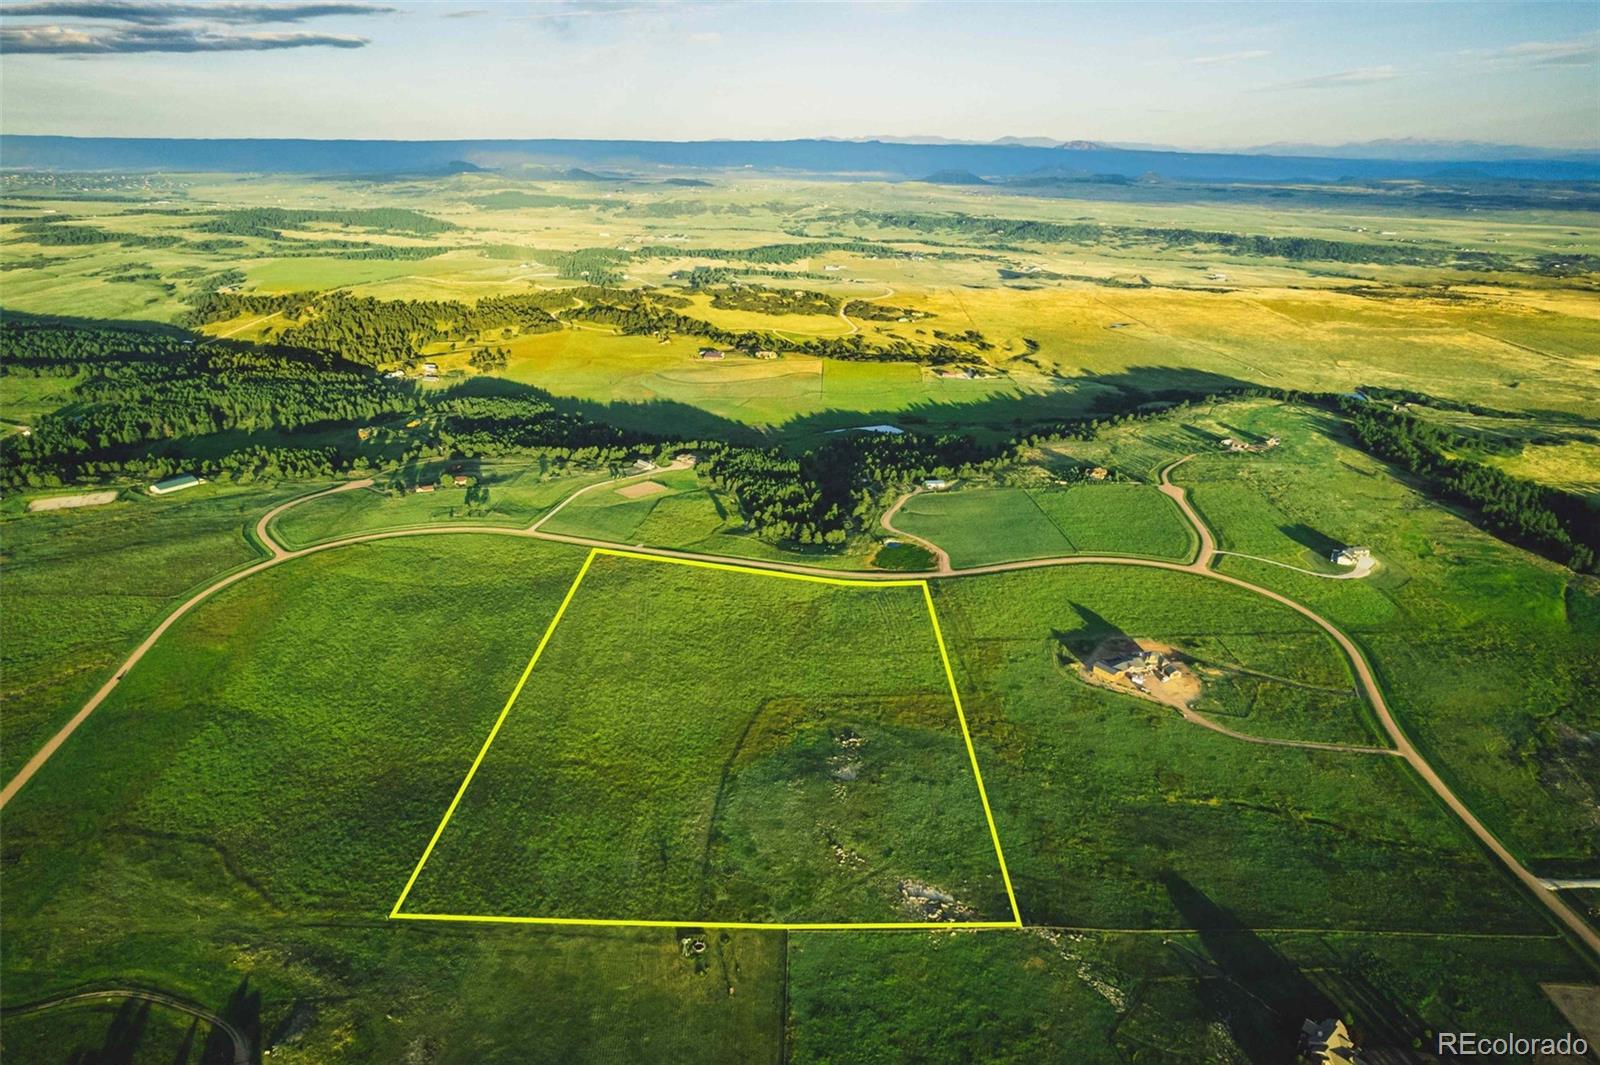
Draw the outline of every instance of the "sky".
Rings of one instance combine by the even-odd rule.
[[[1549,147],[1600,148],[1600,1],[1522,3],[779,3],[558,0],[551,2],[250,2],[246,0],[5,0],[0,3],[0,132],[71,135],[427,139],[549,137],[676,140],[933,135],[974,140],[1021,136],[1218,149],[1280,143],[1333,145],[1387,138],[1471,140]]]

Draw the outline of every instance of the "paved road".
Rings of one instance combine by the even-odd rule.
[[[359,534],[296,550],[287,550],[270,538],[269,522],[289,507],[326,494],[362,487],[371,481],[354,481],[280,505],[258,522],[256,530],[272,553],[267,559],[223,577],[181,604],[139,645],[118,670],[71,720],[36,753],[0,792],[0,810],[29,781],[171,625],[212,594],[258,572],[292,559],[355,544],[412,536],[467,533],[509,535],[591,547],[620,548],[663,557],[715,562],[775,571],[861,579],[903,580],[908,578],[951,579],[1064,565],[1121,565],[1188,573],[1235,586],[1291,608],[1328,633],[1347,656],[1360,686],[1397,752],[1479,841],[1578,939],[1600,956],[1600,933],[1520,862],[1450,789],[1410,740],[1394,716],[1363,653],[1343,631],[1310,608],[1282,594],[1210,568],[1217,552],[1213,535],[1191,505],[1184,490],[1170,482],[1170,473],[1193,456],[1186,456],[1160,470],[1160,489],[1175,501],[1195,529],[1201,546],[1194,561],[1186,564],[1116,556],[1071,556],[1015,561],[941,572],[912,573],[877,571],[856,572],[663,548],[636,547],[597,539],[542,532],[539,526],[579,493],[593,490],[598,484],[580,489],[526,530],[466,524],[433,526]],[[653,471],[599,484],[612,484],[660,472]]]
[[[85,1003],[119,999],[130,999],[160,1004],[201,1020],[227,1034],[234,1047],[234,1065],[250,1065],[251,1049],[247,1037],[222,1017],[177,997],[160,992],[136,988],[111,988],[62,995],[4,1010],[5,1016],[21,1016]]]

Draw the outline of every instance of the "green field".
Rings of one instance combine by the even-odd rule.
[[[669,548],[755,560],[778,561],[841,569],[871,569],[874,545],[859,539],[839,549],[775,544],[756,535],[746,524],[734,499],[707,486],[693,469],[669,471],[643,478],[630,478],[629,483],[615,488],[600,487],[577,496],[540,527],[542,532],[595,539],[624,545]],[[659,487],[648,494],[628,494],[628,486],[646,482]]]
[[[881,302],[927,315],[912,321],[764,315],[716,307],[700,292],[687,312],[728,329],[773,328],[793,340],[860,335],[875,341],[930,340],[934,331],[978,330],[991,346],[973,353],[988,375],[952,380],[907,363],[858,363],[796,354],[771,362],[700,363],[692,337],[615,336],[609,327],[589,325],[511,338],[504,378],[536,385],[633,428],[716,436],[772,429],[803,439],[822,429],[895,418],[936,429],[1004,433],[1016,421],[1092,412],[1099,404],[1175,389],[1199,395],[1236,382],[1341,392],[1364,384],[1407,385],[1468,402],[1490,395],[1513,411],[1585,414],[1600,398],[1593,380],[1596,325],[1584,276],[1565,278],[1529,270],[1282,260],[1157,239],[1000,242],[955,226],[905,228],[873,216],[906,210],[909,194],[924,214],[1140,227],[1187,227],[1364,243],[1398,241],[1432,249],[1487,246],[1516,260],[1553,252],[1592,256],[1598,247],[1581,212],[1504,209],[1373,214],[1365,204],[1252,203],[1234,195],[1168,203],[1158,189],[1130,202],[1069,196],[988,195],[951,187],[758,179],[743,175],[695,189],[664,189],[656,183],[543,183],[484,173],[395,185],[272,177],[193,176],[182,206],[96,203],[68,196],[29,204],[116,233],[181,239],[168,248],[110,242],[74,247],[40,246],[13,220],[0,233],[10,309],[170,323],[208,276],[239,269],[247,293],[346,290],[383,299],[472,300],[570,284],[547,264],[550,254],[598,248],[625,255],[626,284],[683,287],[679,273],[696,266],[749,269],[713,252],[833,236],[895,244],[898,255],[827,251],[769,268],[795,277],[744,277],[772,288],[795,284],[839,299]],[[376,260],[309,254],[289,243],[249,236],[231,251],[205,250],[203,223],[218,209],[285,204],[406,207],[459,227],[426,240],[443,254],[417,260]],[[296,240],[345,239],[376,247],[398,242],[372,230],[316,222],[284,236]],[[445,370],[462,369],[481,339],[430,352]],[[1593,483],[1562,453],[1539,463],[1570,483]],[[244,340],[283,322],[245,320],[214,327]],[[822,201],[838,219],[808,221]],[[514,199],[502,209],[482,206],[505,193]],[[682,254],[634,254],[670,244]],[[1000,270],[1034,272],[1007,280]]]
[[[1593,831],[1600,802],[1600,765],[1579,737],[1600,726],[1590,694],[1599,665],[1594,652],[1600,632],[1600,583],[1512,548],[1421,496],[1381,464],[1328,436],[1322,415],[1275,404],[1243,404],[1220,409],[1217,420],[1247,432],[1281,435],[1282,447],[1254,455],[1206,454],[1178,468],[1173,479],[1190,487],[1196,507],[1217,531],[1220,546],[1313,569],[1325,569],[1328,545],[1369,545],[1381,564],[1372,577],[1357,581],[1324,580],[1243,558],[1224,557],[1219,568],[1290,595],[1320,611],[1355,637],[1374,664],[1403,725],[1455,788],[1527,861],[1556,870],[1597,870]]]
[[[902,889],[912,883],[953,897],[946,920],[1008,921],[1011,910],[920,587],[858,587],[601,555],[595,559],[400,908],[406,914],[777,923],[915,922],[932,919]],[[620,608],[644,601],[654,605],[644,614]],[[807,646],[805,664],[797,668],[792,649]]]
[[[1457,432],[1449,452],[1590,500],[1600,493],[1600,340],[1592,210],[1430,206],[1420,185],[962,187],[709,171],[700,186],[637,175],[558,180],[512,166],[445,176],[144,175],[105,199],[17,176],[0,234],[5,313],[172,326],[220,295],[322,294],[289,307],[242,300],[154,350],[216,369],[141,392],[168,364],[119,360],[138,335],[110,331],[71,359],[0,352],[0,426],[11,457],[54,437],[66,458],[12,478],[0,515],[0,773],[8,781],[172,609],[220,577],[266,557],[254,524],[275,505],[357,476],[376,482],[290,507],[269,531],[290,552],[368,533],[454,525],[489,529],[343,545],[284,559],[212,596],[175,623],[3,810],[0,1058],[81,1065],[231,1061],[208,1026],[159,1005],[12,1008],[87,987],[155,988],[226,1016],[275,1064],[376,1061],[413,1065],[652,1062],[784,1065],[1287,1062],[1302,1019],[1344,1016],[1379,1059],[1412,1060],[1436,1030],[1557,1034],[1567,1028],[1540,985],[1600,983],[1600,972],[1410,768],[1391,747],[1336,643],[1302,613],[1204,574],[1070,559],[1077,555],[1189,563],[1199,539],[1156,482],[1168,465],[1217,538],[1217,571],[1287,595],[1348,633],[1374,670],[1399,727],[1482,823],[1539,877],[1600,876],[1600,581],[1511,545],[1422,480],[1356,447],[1354,405],[1239,396],[1372,389],[1375,404]],[[967,745],[920,583],[867,587],[599,554],[588,541],[851,572],[931,570],[934,555],[880,527],[885,507],[933,475],[958,486],[914,494],[890,521],[968,567],[1061,557],[1071,563],[928,581],[971,739]],[[1081,667],[1117,638],[1164,645],[1201,679],[1191,711],[1087,683]],[[235,209],[404,207],[449,225],[428,235],[322,220],[241,232],[211,225]],[[329,351],[306,351],[243,385],[231,373],[335,310],[333,294],[437,303],[346,320]],[[1200,230],[1368,247],[1368,257],[1256,256]],[[778,540],[799,482],[841,545]],[[720,924],[1011,923],[1024,928],[822,932]],[[123,494],[103,507],[28,514],[27,499],[106,483]],[[207,485],[162,499],[132,487],[173,468],[202,472]],[[1370,546],[1378,568],[1361,580],[1333,580],[1330,550]],[[39,236],[45,218],[122,236],[81,244]],[[632,472],[687,450],[696,468]],[[1592,922],[1600,892],[1569,892]],[[885,423],[908,435],[831,432]]]
[[[161,500],[129,488],[115,504],[30,514],[9,507],[0,522],[7,622],[5,639],[0,642],[0,698],[3,704],[3,740],[0,744],[0,773],[7,779],[102,684],[139,639],[184,598],[226,572],[261,557],[246,533],[270,506],[306,491],[305,485],[272,489],[207,486]]]
[[[1182,917],[1160,881],[1177,874],[1252,927],[1309,927],[1467,931],[1481,926],[1532,931],[1543,923],[1529,901],[1483,857],[1476,843],[1397,761],[1381,756],[1263,747],[1216,735],[1182,720],[1169,708],[1087,687],[1059,663],[1057,647],[1110,629],[1185,646],[1236,648],[1247,666],[1319,685],[1336,679],[1343,669],[1330,643],[1303,639],[1309,623],[1285,610],[1266,608],[1255,597],[1185,574],[1080,566],[938,583],[934,597],[952,638],[969,716],[1025,921],[1044,925],[1181,927]],[[1343,717],[1278,720],[1277,729],[1302,735],[1336,729],[1356,740],[1363,722],[1351,700]],[[1259,706],[1244,716],[1241,731],[1256,731],[1254,717],[1272,717]]]
[[[384,919],[584,556],[581,549],[502,537],[448,535],[343,548],[283,564],[222,593],[179,623],[5,813],[13,858],[4,899],[10,1003],[89,983],[142,979],[252,1022],[286,1061],[430,1054],[437,1060],[875,1061],[886,1039],[939,1059],[978,1011],[998,1060],[1037,1060],[1048,1038],[1069,1038],[1085,1061],[1112,1060],[1155,1036],[1184,1049],[1263,1037],[1216,1026],[1240,1015],[1189,952],[1228,961],[1227,940],[1186,937],[1151,955],[1147,939],[1043,929],[977,935],[700,932],[706,952],[685,954],[676,930],[486,928]],[[433,890],[488,902],[586,899],[620,907],[703,899],[707,913],[894,913],[893,886],[906,875],[963,882],[955,897],[1004,906],[984,824],[924,622],[910,589],[844,589],[616,559],[585,582],[495,745],[462,808],[458,854],[445,835],[407,910]],[[1549,1018],[1535,981],[1583,977],[1528,904],[1395,761],[1251,746],[1197,729],[1168,709],[1084,686],[1063,669],[1056,648],[1113,627],[1309,685],[1348,683],[1334,648],[1296,616],[1191,575],[1080,567],[934,583],[937,602],[1025,921],[1093,928],[1316,927],[1329,933],[1272,946],[1334,999],[1377,1010],[1368,993],[1342,983],[1363,974],[1405,1018]],[[1374,742],[1358,704],[1329,716],[1226,689],[1215,698],[1240,730]],[[63,1014],[0,1024],[6,1046],[97,1044],[95,1022]],[[1502,932],[1495,980],[1479,983],[1455,962],[1479,948],[1470,940],[1386,940],[1361,931]],[[744,737],[686,709],[775,695]],[[589,837],[635,826],[631,801],[664,788],[670,800],[627,846],[598,847]],[[571,1004],[531,1034],[516,1018],[530,993]],[[843,727],[866,739],[855,781],[834,780]],[[519,858],[534,838],[573,846],[536,865]],[[677,610],[619,612],[617,602],[685,603]],[[664,841],[671,877],[654,868]]]
[[[433,524],[478,524],[526,527],[571,493],[607,478],[605,471],[561,472],[541,469],[539,464],[523,462],[486,462],[473,464],[473,479],[488,490],[488,506],[467,504],[468,488],[442,487],[429,494],[379,489],[357,490],[330,495],[294,507],[273,522],[268,531],[281,543],[292,549],[360,533]],[[402,471],[401,478],[410,483],[434,484],[445,463],[433,463],[415,470]]]
[[[1193,555],[1194,543],[1175,504],[1150,485],[1106,484],[1068,488],[972,488],[913,496],[895,517],[896,526],[945,548],[957,568],[1015,560],[1081,554],[1142,556],[1183,562]]]
[[[1286,1016],[1317,1016],[1337,1007],[1369,1045],[1409,1047],[1417,1032],[1462,1024],[1479,1031],[1509,1030],[1506,1025],[1559,1034],[1569,1027],[1539,989],[1538,979],[1592,980],[1592,972],[1550,939],[1481,940],[1465,937],[1257,934],[1236,925],[1228,911],[1173,883],[1206,930],[1200,934],[1146,936],[1050,930],[966,936],[805,935],[793,937],[790,947],[792,1062],[867,1065],[885,1060],[1102,1063],[1294,1060],[1297,1026],[1283,1023]]]
[[[781,1038],[777,942],[744,935],[715,937],[706,955],[685,960],[672,936],[577,931],[560,934],[417,928],[385,920],[395,896],[527,658],[529,636],[546,626],[584,554],[580,550],[495,537],[441,537],[341,549],[283,565],[221,594],[177,625],[6,812],[9,861],[5,896],[7,1001],[22,1002],[88,983],[144,982],[220,1009],[247,982],[242,1011],[269,1042],[305,1003],[315,1021],[290,1050],[313,1061],[344,1057],[396,1060],[429,1047],[453,1060],[610,1060],[634,1054],[675,1058],[753,1053]],[[593,1005],[510,1041],[518,1020],[507,1004],[537,984]]]

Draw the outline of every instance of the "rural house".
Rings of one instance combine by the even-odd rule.
[[[1308,1019],[1303,1024],[1299,1041],[1300,1060],[1311,1065],[1361,1065],[1365,1060],[1356,1046],[1342,1020],[1331,1019],[1318,1024]]]
[[[1356,546],[1338,548],[1330,554],[1330,561],[1342,566],[1353,566],[1370,557],[1370,549],[1366,547]]]

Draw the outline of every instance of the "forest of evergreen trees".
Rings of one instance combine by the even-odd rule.
[[[1431,423],[1403,410],[1349,395],[1338,400],[1361,447],[1421,477],[1439,496],[1469,505],[1481,515],[1485,524],[1500,537],[1563,563],[1580,572],[1600,572],[1600,523],[1581,498],[1516,477],[1463,455],[1476,449],[1477,441],[1447,427]]]
[[[160,327],[135,327],[8,314],[0,327],[0,375],[77,378],[63,406],[32,421],[30,435],[8,434],[0,445],[0,485],[8,489],[97,482],[189,472],[240,479],[326,476],[383,462],[391,466],[431,455],[479,456],[530,452],[585,464],[617,467],[638,456],[691,447],[706,457],[701,467],[712,486],[733,496],[748,524],[767,539],[836,546],[863,527],[888,493],[925,478],[971,476],[1012,462],[1020,448],[1051,437],[1091,438],[1107,425],[1180,413],[1184,403],[1163,409],[1112,413],[1034,428],[1012,440],[982,445],[965,436],[838,434],[802,453],[658,437],[583,418],[533,388],[486,396],[458,388],[429,393],[356,363],[297,347],[220,340]],[[1521,479],[1472,459],[1482,440],[1366,394],[1308,395],[1245,386],[1215,395],[1269,395],[1339,411],[1358,445],[1416,476],[1436,495],[1471,507],[1495,534],[1585,572],[1597,572],[1600,526],[1581,498]],[[354,430],[375,423],[416,426],[401,453],[364,454]],[[454,328],[478,328],[530,315],[518,296],[501,308],[486,300]],[[669,315],[633,293],[633,308],[587,303],[584,308]],[[287,310],[303,307],[305,297],[259,297]]]
[[[968,476],[994,468],[1015,457],[1014,445],[979,445],[967,436],[936,436],[851,433],[839,435],[797,457],[776,449],[739,447],[717,443],[701,445],[708,458],[702,467],[711,485],[734,496],[750,526],[769,538],[809,545],[839,545],[864,525],[881,500],[892,491],[929,477]]]
[[[285,229],[302,229],[309,224],[322,223],[361,228],[388,233],[422,236],[431,236],[457,229],[453,224],[410,209],[398,208],[291,209],[271,207],[232,209],[194,227],[197,231],[278,240]]]
[[[1455,254],[1449,249],[1408,244],[1334,240],[1310,237],[1278,237],[1208,230],[1099,224],[1094,222],[1058,223],[1034,220],[896,211],[863,210],[824,217],[829,220],[889,228],[911,229],[921,232],[953,232],[990,241],[1081,244],[1090,245],[1108,241],[1126,241],[1174,246],[1201,245],[1247,255],[1281,258],[1298,261],[1321,261],[1346,263],[1440,265],[1452,262]]]

